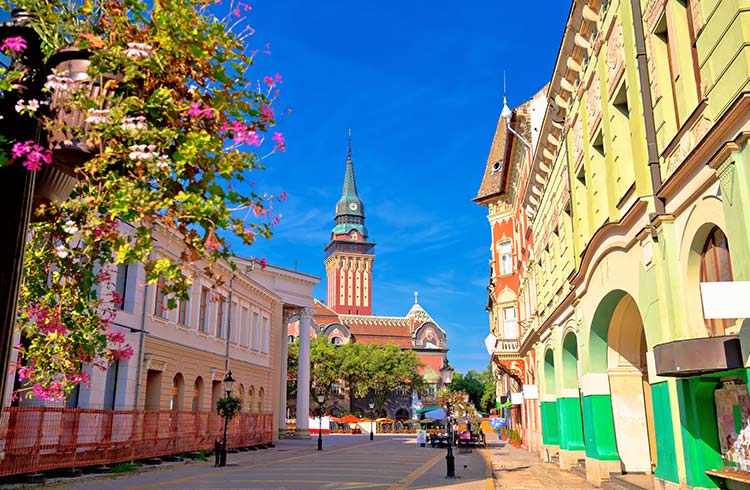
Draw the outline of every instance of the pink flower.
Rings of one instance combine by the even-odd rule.
[[[274,152],[277,149],[285,152],[286,150],[285,145],[285,141],[282,133],[278,132],[274,132],[272,139],[276,144],[274,148]]]
[[[124,347],[126,348],[120,349],[107,349],[106,352],[113,359],[121,359],[126,360],[132,357],[134,353],[132,348],[129,346]]]
[[[287,199],[287,192],[285,191],[279,195],[279,200],[282,201],[286,201]]]
[[[121,332],[108,332],[107,331],[106,336],[109,341],[113,343],[124,343],[125,341],[125,337],[123,333]]]
[[[105,269],[101,269],[98,274],[97,278],[100,283],[105,283],[110,281],[111,279],[111,274],[109,271]]]
[[[32,367],[24,366],[17,369],[19,380],[22,381],[28,379],[33,375],[33,371]]]
[[[265,76],[263,80],[269,87],[274,87],[276,83],[272,76]]]
[[[267,105],[263,105],[262,107],[261,105],[261,113],[260,117],[262,121],[267,122],[272,122],[275,120],[274,109]]]
[[[258,260],[256,258],[257,263],[260,265],[261,269],[265,269],[267,267],[268,263],[266,258],[264,257]]]
[[[34,396],[38,397],[42,399],[51,401],[60,400],[63,398],[64,394],[61,383],[56,381],[50,383],[50,386],[46,388],[42,384],[38,383],[34,385],[33,390]]]
[[[280,74],[278,73],[276,73],[274,77],[277,84],[281,84],[282,82],[282,78]]]
[[[112,291],[111,295],[112,299],[112,302],[116,305],[122,305],[123,303],[123,297],[120,293],[116,291]]]
[[[151,53],[152,46],[144,43],[127,43],[128,48],[125,52],[125,55],[131,59],[135,59],[145,57],[149,57]]]
[[[52,156],[51,150],[35,144],[30,140],[25,142],[16,142],[12,147],[11,152],[13,159],[16,159],[26,157],[22,164],[28,169],[33,171],[37,170],[41,170],[43,163],[51,164]]]
[[[20,52],[26,49],[27,45],[25,39],[19,35],[15,37],[11,37],[4,39],[0,46],[0,50],[5,51],[9,51]]]
[[[213,109],[198,102],[190,103],[190,108],[184,112],[185,114],[191,117],[195,118],[200,119],[204,118],[209,119],[213,118]]]

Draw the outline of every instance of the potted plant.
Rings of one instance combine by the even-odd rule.
[[[111,361],[133,355],[122,334],[110,330],[120,299],[113,291],[112,271],[116,264],[143,262],[149,282],[163,281],[167,307],[175,307],[177,298],[184,298],[192,278],[183,272],[183,262],[207,259],[206,273],[220,284],[224,278],[213,274],[213,263],[232,254],[228,239],[233,236],[246,245],[268,236],[279,219],[270,204],[286,197],[263,194],[251,184],[251,174],[263,168],[269,155],[286,149],[282,133],[274,132],[280,76],[253,74],[253,59],[264,48],[253,46],[245,16],[248,7],[233,3],[228,11],[217,2],[197,0],[143,2],[139,0],[0,0],[3,9],[25,8],[35,39],[0,38],[0,49],[19,59],[27,57],[27,50],[38,48],[50,71],[39,94],[17,92],[28,72],[8,67],[0,70],[0,100],[15,101],[13,110],[42,129],[41,133],[0,134],[5,152],[0,164],[26,166],[31,172],[56,167],[72,187],[70,198],[53,198],[48,202],[38,201],[26,251],[24,275],[19,302],[19,327],[23,332],[18,377],[27,384],[22,395],[61,399],[77,384],[88,381],[84,365],[105,368]],[[183,241],[184,251],[179,260],[153,256],[152,228],[157,225],[169,228]],[[65,169],[62,162],[73,162],[75,170]],[[122,229],[127,222],[133,231]]]

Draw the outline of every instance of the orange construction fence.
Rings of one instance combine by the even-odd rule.
[[[223,437],[223,418],[214,412],[202,412],[167,410],[153,411],[124,411],[35,407],[5,407],[0,417],[0,449],[6,454],[0,465],[0,477],[5,476],[38,472],[58,468],[70,468],[106,464],[201,450],[212,450],[215,442]],[[227,433],[227,447],[232,448],[272,443],[273,423],[272,414],[242,413],[229,422]]]

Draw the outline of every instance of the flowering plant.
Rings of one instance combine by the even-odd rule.
[[[20,117],[34,117],[49,138],[5,140],[7,165],[21,165],[36,171],[65,164],[72,148],[89,152],[74,171],[77,181],[70,199],[43,203],[35,209],[26,251],[24,274],[19,306],[19,325],[22,331],[18,376],[26,383],[25,394],[60,400],[78,383],[89,381],[83,367],[87,364],[104,368],[114,360],[133,355],[122,334],[109,330],[122,298],[115,292],[111,274],[116,264],[144,262],[149,283],[163,281],[167,308],[176,306],[176,298],[185,298],[192,279],[184,265],[199,259],[209,259],[204,273],[221,283],[211,264],[232,254],[228,239],[233,236],[250,245],[258,236],[269,237],[280,216],[273,214],[273,202],[286,197],[261,194],[250,181],[252,173],[263,168],[263,158],[286,147],[282,133],[267,135],[276,122],[276,99],[281,76],[252,77],[253,57],[268,49],[248,47],[252,29],[244,27],[249,6],[232,3],[226,16],[219,18],[216,0],[0,0],[3,9],[21,8],[29,12],[29,24],[41,39],[41,52],[50,61],[57,49],[69,44],[86,53],[86,77],[76,78],[65,72],[50,72],[40,96],[19,98],[14,108]],[[153,227],[158,223],[172,229],[185,243],[179,260],[152,257]],[[5,97],[12,95],[24,73],[12,67],[0,70],[0,89]],[[0,39],[0,49],[12,58],[26,49],[27,38]],[[59,115],[78,114],[78,119]]]

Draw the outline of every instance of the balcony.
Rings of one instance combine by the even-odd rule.
[[[497,339],[495,347],[495,352],[507,354],[508,353],[518,353],[520,346],[520,339]]]

